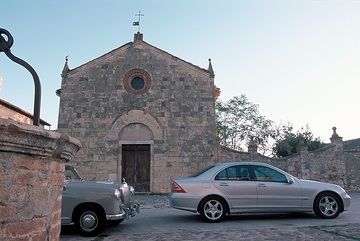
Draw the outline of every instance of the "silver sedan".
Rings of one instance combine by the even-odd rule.
[[[182,210],[200,213],[203,219],[208,222],[219,222],[228,214],[253,213],[279,213],[302,212],[314,212],[318,217],[326,219],[336,218],[339,214],[348,209],[351,199],[344,189],[337,185],[333,184],[299,179],[275,167],[264,163],[248,162],[234,162],[230,163],[223,163],[211,166],[187,178],[177,179],[172,180],[171,189],[171,194],[169,195],[170,205],[174,208]]]

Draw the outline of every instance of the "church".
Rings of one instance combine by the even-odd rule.
[[[220,92],[213,82],[215,77],[210,58],[207,69],[197,66],[145,42],[142,33],[136,32],[132,41],[76,68],[70,69],[67,58],[61,75],[62,79],[61,88],[56,92],[60,98],[58,132],[68,134],[81,142],[82,147],[70,164],[77,168],[86,180],[103,180],[120,181],[124,179],[135,188],[135,192],[151,192],[160,193],[169,192],[171,178],[185,177],[205,167],[217,162],[217,158],[219,145],[215,122],[215,101]]]

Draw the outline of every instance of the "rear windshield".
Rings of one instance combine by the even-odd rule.
[[[196,177],[200,175],[214,167],[214,165],[207,167],[195,173],[188,177]]]

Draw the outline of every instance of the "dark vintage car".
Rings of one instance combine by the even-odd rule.
[[[132,199],[134,194],[134,188],[125,182],[120,183],[112,182],[96,182],[84,181],[73,166],[65,165],[64,186],[62,200],[61,221],[61,225],[74,225],[81,235],[89,237],[98,235],[102,233],[106,225],[117,225],[127,218],[135,216],[135,214],[140,212],[140,208],[139,204],[134,203]]]

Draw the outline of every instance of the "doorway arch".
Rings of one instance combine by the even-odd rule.
[[[123,175],[130,175],[129,184],[133,185],[132,181],[139,182],[134,184],[134,187],[137,192],[140,191],[148,192],[152,190],[153,182],[154,164],[153,166],[154,154],[154,143],[159,140],[164,141],[164,132],[160,123],[153,115],[144,110],[135,109],[127,112],[120,116],[113,122],[111,130],[108,136],[108,142],[113,144],[117,143],[117,180],[120,181],[126,176]],[[144,176],[148,179],[143,179],[139,178],[140,175]],[[130,168],[127,173],[126,168]],[[127,160],[127,163],[123,162]]]

